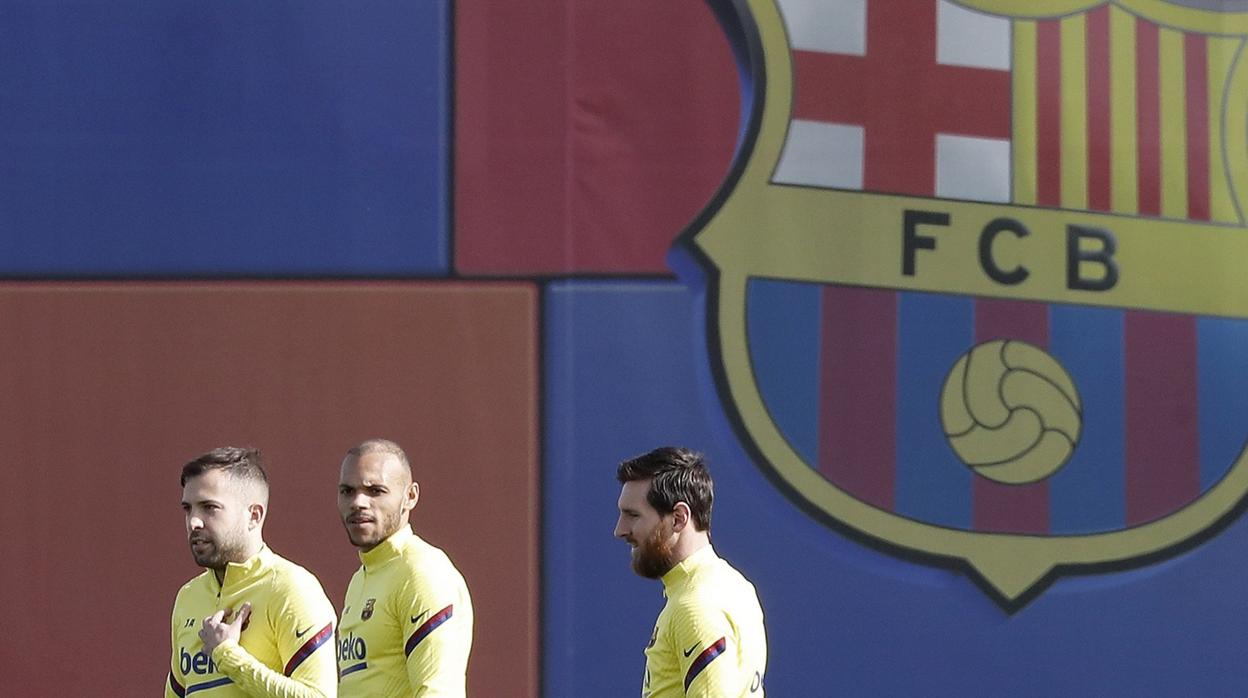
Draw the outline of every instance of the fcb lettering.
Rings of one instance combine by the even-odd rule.
[[[1066,242],[1066,286],[1068,290],[1106,291],[1118,284],[1119,269],[1114,257],[1117,250],[1117,241],[1109,230],[1070,223],[1065,226]],[[998,284],[1012,286],[1024,283],[1031,275],[1029,268],[1020,261],[1009,267],[1003,266],[994,251],[997,240],[1004,232],[1019,240],[1031,236],[1031,231],[1025,223],[1015,217],[996,217],[984,225],[979,235],[978,250],[978,261],[983,273]],[[947,212],[906,209],[903,214],[902,229],[902,273],[906,276],[917,276],[917,250],[937,251],[938,236],[919,232],[920,227],[953,226],[951,215]]]

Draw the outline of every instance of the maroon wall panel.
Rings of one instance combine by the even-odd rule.
[[[708,202],[726,173],[735,143],[739,106],[736,72],[727,40],[706,3],[663,0],[565,2],[530,0],[516,3],[456,3],[455,68],[455,266],[460,274],[666,273],[665,256],[674,238]]]
[[[178,479],[180,464],[217,444],[251,444],[266,452],[273,489],[266,539],[275,550],[316,572],[337,608],[358,561],[336,517],[337,471],[345,448],[371,435],[393,438],[408,449],[423,493],[413,521],[417,532],[448,551],[468,580],[478,614],[470,677],[472,695],[537,695],[538,604],[537,291],[527,283],[108,283],[0,285],[0,439],[5,457],[0,484],[12,501],[0,510],[0,587],[9,601],[0,664],[5,686],[38,686],[37,694],[156,695],[167,670],[171,602],[178,586],[198,572],[185,545]],[[49,672],[49,661],[67,665]]]

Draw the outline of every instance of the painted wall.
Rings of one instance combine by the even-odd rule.
[[[275,550],[314,570],[337,605],[357,561],[336,520],[334,485],[343,450],[367,436],[389,436],[409,448],[423,489],[414,527],[456,559],[473,593],[478,618],[469,687],[472,696],[636,696],[661,587],[630,573],[626,545],[613,539],[616,462],[663,443],[705,451],[716,479],[715,547],[756,583],[768,619],[771,695],[1242,695],[1248,529],[1239,517],[1248,334],[1240,298],[1248,93],[1238,66],[1248,18],[1161,2],[1059,3],[1063,18],[1005,17],[1007,3],[880,0],[401,2],[168,3],[0,0],[0,440],[7,455],[0,471],[0,586],[10,601],[0,676],[39,695],[97,691],[150,696],[168,670],[168,618],[176,587],[197,572],[185,548],[176,478],[184,461],[221,443],[252,443],[267,453],[274,494],[266,538]],[[1078,434],[1070,457],[1029,482],[1009,484],[968,468],[951,443],[942,387],[961,354],[994,339],[1024,341],[1058,364],[1078,391]],[[1036,290],[1047,273],[1064,282],[1066,224],[1111,231],[1122,285],[1101,291]],[[951,223],[919,226],[913,275],[904,275],[904,209],[950,214]],[[1182,293],[1116,295],[1169,282],[1167,267],[1193,270]],[[984,264],[981,223],[1006,216],[1029,228],[992,237]],[[1081,280],[1102,269],[1090,240]],[[71,651],[73,671],[47,668]],[[1022,264],[1032,280],[1006,278]]]

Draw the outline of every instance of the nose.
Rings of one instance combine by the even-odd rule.
[[[628,534],[623,517],[624,516],[619,517],[619,518],[613,532],[614,536],[621,539],[625,538]]]
[[[188,531],[195,531],[203,528],[203,523],[201,519],[194,515],[188,515],[186,523]]]
[[[364,492],[356,492],[350,499],[350,506],[352,510],[362,510],[368,508],[369,499]]]

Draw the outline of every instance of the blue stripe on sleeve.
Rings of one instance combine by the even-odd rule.
[[[405,656],[409,656],[416,646],[438,627],[452,617],[453,613],[453,605],[449,605],[429,619],[410,636],[405,647]]]
[[[692,682],[714,659],[722,654],[726,648],[726,638],[722,637],[703,651],[693,663],[687,673],[684,682],[684,690],[687,692]]]

